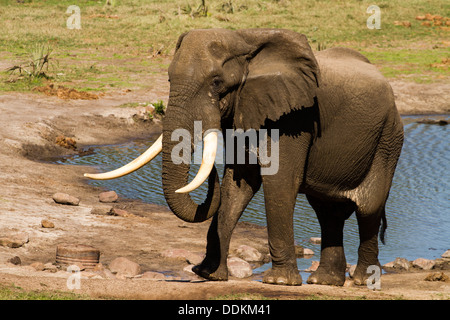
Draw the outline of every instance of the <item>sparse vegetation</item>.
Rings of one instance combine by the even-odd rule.
[[[164,102],[161,100],[157,101],[159,102],[153,103],[153,105],[155,109],[155,113],[160,115],[164,115],[165,113],[165,109]]]
[[[33,290],[29,291],[22,288],[14,284],[8,285],[0,284],[0,300],[91,300],[92,298],[82,295],[77,294],[72,292],[52,291],[47,291],[43,290],[37,291]]]
[[[0,48],[0,69],[14,71],[16,76],[29,73],[50,75],[46,68],[53,59],[59,63],[57,72],[51,73],[53,83],[83,90],[107,91],[111,90],[149,88],[150,78],[156,75],[165,75],[179,35],[191,29],[200,28],[285,28],[306,34],[313,49],[318,50],[339,46],[354,48],[365,54],[388,77],[419,82],[449,81],[448,63],[441,63],[450,57],[449,26],[450,8],[445,2],[437,0],[416,0],[409,2],[398,0],[380,0],[377,4],[381,9],[381,29],[369,30],[365,23],[370,15],[366,11],[371,2],[367,0],[349,2],[325,0],[311,2],[306,0],[293,1],[289,0],[163,0],[159,1],[121,0],[108,5],[103,1],[86,0],[77,4],[81,11],[81,29],[68,30],[65,23],[70,15],[66,13],[68,5],[55,0],[39,1],[0,0]],[[28,81],[15,81],[8,72],[0,72],[0,91],[22,91],[46,84],[46,77],[40,76]],[[30,48],[40,43],[51,50],[39,52],[42,58],[34,68],[22,62],[30,53]]]

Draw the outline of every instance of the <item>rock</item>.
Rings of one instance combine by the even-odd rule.
[[[56,273],[58,270],[57,266],[56,266],[51,263],[48,263],[44,264],[44,269],[42,270],[47,271],[48,271],[52,273]]]
[[[92,208],[90,213],[96,215],[112,215],[113,206],[101,206],[99,207]]]
[[[190,252],[188,250],[182,249],[169,249],[162,252],[162,256],[166,258],[182,259],[186,259]]]
[[[396,258],[394,261],[387,263],[383,266],[383,270],[384,269],[387,271],[394,271],[392,270],[399,271],[408,271],[410,267],[410,263],[407,259],[403,258]]]
[[[319,237],[312,237],[309,239],[312,244],[321,244],[321,238]]]
[[[17,233],[19,234],[9,235],[11,236],[0,237],[0,246],[6,246],[12,248],[18,248],[29,242],[29,239],[28,234],[24,233]]]
[[[78,198],[74,197],[64,193],[54,193],[52,197],[55,203],[66,205],[69,205],[78,206],[80,201]]]
[[[404,270],[408,271],[410,267],[410,264],[408,260],[404,258],[396,258],[394,261],[394,269],[397,269]]]
[[[43,271],[44,269],[45,268],[43,263],[41,262],[35,262],[29,265],[32,267],[37,271]]]
[[[435,264],[435,261],[427,259],[421,258],[419,258],[412,261],[412,266],[417,268],[425,270],[429,270],[433,268]]]
[[[126,217],[135,217],[135,215],[130,213],[127,211],[122,209],[114,208],[111,210],[111,214],[115,216]]]
[[[433,269],[442,270],[450,270],[450,259],[448,258],[441,258],[434,260],[435,264]]]
[[[314,255],[314,251],[308,248],[305,248],[301,246],[297,245],[295,245],[295,251],[296,257],[301,257]]]
[[[14,265],[21,265],[21,261],[20,257],[16,256],[13,257],[7,260],[7,262],[12,263]]]
[[[231,276],[238,278],[245,278],[250,277],[253,273],[252,269],[249,263],[246,261],[240,258],[236,257],[232,257],[227,259],[227,262],[228,270]]]
[[[450,259],[450,249],[448,250],[440,256],[443,258]]]
[[[449,120],[443,119],[425,119],[417,121],[417,123],[426,124],[442,125],[443,126],[448,124],[449,122]]]
[[[353,278],[353,275],[356,269],[356,265],[357,267],[356,263],[355,265],[351,265],[348,269],[349,276],[352,278]]]
[[[308,272],[315,272],[319,266],[320,264],[320,262],[318,261],[312,261],[311,266],[307,269],[303,271]]]
[[[41,221],[41,226],[44,228],[53,228],[55,227],[54,223],[48,220],[45,220],[45,219]]]
[[[424,280],[427,281],[439,281],[446,282],[450,281],[450,279],[445,273],[441,272],[434,272],[436,273],[432,273],[428,274]]]
[[[256,249],[250,246],[246,245],[242,245],[238,247],[236,251],[236,255],[240,258],[248,262],[258,262],[262,260],[263,260],[263,255]]]
[[[137,275],[141,272],[141,268],[140,265],[124,257],[119,257],[115,259],[109,264],[109,268],[112,273],[116,273],[116,277],[133,277]]]
[[[152,280],[158,281],[165,280],[165,275],[161,273],[150,271],[148,271],[143,273],[141,279]]]
[[[118,200],[118,196],[116,192],[114,191],[106,191],[108,192],[103,192],[99,194],[99,201],[103,203],[110,203],[115,202]]]

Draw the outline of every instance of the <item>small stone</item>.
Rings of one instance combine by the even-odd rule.
[[[312,261],[311,266],[304,271],[307,272],[314,272],[318,269],[320,262],[318,261]]]
[[[250,277],[253,273],[252,269],[249,263],[246,261],[240,258],[236,257],[232,257],[227,259],[228,272],[229,271],[231,276],[238,278],[245,278]]]
[[[410,264],[408,260],[404,258],[396,258],[393,265],[394,269],[399,270],[403,270],[408,271],[410,267]]]
[[[43,263],[41,262],[35,262],[29,265],[34,268],[37,271],[43,271],[45,267]]]
[[[101,206],[99,207],[92,208],[90,213],[96,215],[112,215],[113,206]]]
[[[236,255],[240,258],[248,262],[258,262],[262,260],[263,259],[263,255],[256,249],[250,246],[246,245],[242,245],[238,247],[236,251]]]
[[[165,275],[161,273],[157,272],[149,271],[143,273],[141,279],[152,280],[158,281],[165,280]]]
[[[113,208],[111,212],[112,215],[123,217],[134,217],[135,215],[130,213],[127,211],[122,209],[114,208]]]
[[[114,191],[106,191],[108,192],[103,192],[99,194],[99,201],[103,203],[110,203],[115,202],[118,200],[118,196],[116,192]]]
[[[52,273],[56,273],[58,270],[57,266],[56,266],[51,263],[48,263],[44,264],[44,269],[42,270],[47,271],[48,271]]]
[[[18,248],[29,242],[29,239],[28,234],[24,233],[17,233],[19,234],[9,235],[11,236],[0,237],[0,246],[6,246],[12,248]]]
[[[11,263],[15,265],[21,265],[21,261],[20,257],[16,256],[14,257],[13,257],[7,260],[7,262]]]
[[[137,275],[141,272],[141,268],[140,265],[124,257],[119,257],[115,259],[109,264],[109,268],[112,273],[116,273],[116,277],[133,277]]]
[[[348,269],[349,276],[352,278],[353,278],[354,273],[356,269],[357,265],[355,264],[356,265],[351,265]]]
[[[308,248],[304,248],[304,247],[297,245],[295,245],[295,251],[296,257],[299,257],[310,256],[314,255],[314,251]]]
[[[424,280],[427,281],[439,281],[446,282],[450,281],[450,278],[443,272],[434,272],[436,273],[432,273],[428,274]]]
[[[412,262],[413,267],[417,267],[417,268],[425,270],[429,270],[433,268],[435,264],[435,261],[427,259],[421,258],[419,258],[413,261]]]
[[[304,249],[303,247],[298,245],[294,245],[295,253],[296,257],[303,257],[304,255]]]
[[[450,249],[448,250],[440,256],[443,258],[450,259]]]
[[[55,203],[66,205],[69,205],[78,206],[80,201],[78,198],[74,197],[64,193],[54,193],[52,197]]]
[[[185,258],[189,255],[190,251],[183,249],[169,249],[162,252],[162,256],[166,258],[183,259],[187,259]]]
[[[309,239],[312,244],[321,244],[321,237],[312,237]]]
[[[41,226],[44,228],[53,228],[55,227],[54,223],[48,220],[42,220],[41,222]]]

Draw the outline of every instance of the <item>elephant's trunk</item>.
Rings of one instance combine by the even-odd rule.
[[[168,205],[175,215],[181,219],[188,222],[202,222],[208,219],[217,212],[220,202],[220,184],[218,175],[215,167],[213,165],[208,181],[208,191],[206,199],[203,203],[199,205],[195,203],[188,193],[175,192],[188,184],[190,164],[182,163],[177,164],[172,157],[172,151],[175,146],[181,142],[172,140],[172,134],[175,129],[186,129],[192,138],[194,133],[193,126],[193,119],[189,116],[176,114],[177,108],[169,104],[163,126],[162,168],[162,184],[165,197]],[[190,154],[192,154],[194,144],[190,143]]]

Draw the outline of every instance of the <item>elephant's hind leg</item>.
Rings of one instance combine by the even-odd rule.
[[[368,215],[357,212],[356,214],[359,228],[360,244],[358,251],[358,259],[357,266],[353,275],[354,284],[359,285],[365,285],[367,280],[371,273],[367,273],[369,266],[376,266],[381,268],[378,258],[378,236],[381,220],[385,212],[384,206],[377,213]]]
[[[309,202],[315,211],[317,215],[321,228],[322,241],[321,246],[321,253],[320,264],[317,270],[308,278],[307,283],[314,284],[321,284],[342,286],[345,281],[346,260],[343,245],[343,229],[345,221],[352,214],[355,209],[355,205],[351,202],[333,202],[316,198],[311,196],[307,196]]]

